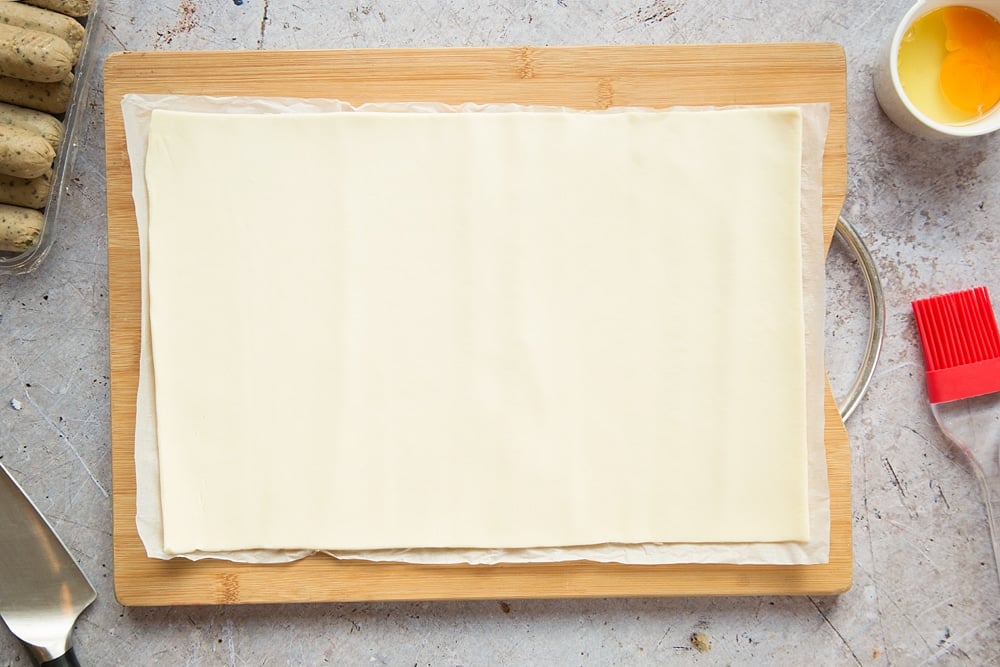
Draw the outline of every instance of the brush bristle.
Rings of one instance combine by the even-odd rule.
[[[913,301],[912,305],[922,345],[927,372],[928,388],[932,403],[942,402],[1000,391],[1000,333],[986,286]]]

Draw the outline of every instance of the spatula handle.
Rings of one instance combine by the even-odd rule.
[[[75,655],[73,648],[71,647],[66,653],[61,656],[45,662],[39,663],[40,667],[81,667]]]

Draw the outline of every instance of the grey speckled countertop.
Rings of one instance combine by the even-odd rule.
[[[985,283],[1000,297],[1000,134],[956,143],[933,143],[903,134],[882,115],[871,89],[876,53],[911,2],[776,0],[638,0],[482,0],[478,1],[170,0],[153,3],[105,0],[100,51],[151,50],[695,43],[722,42],[833,41],[844,45],[848,61],[849,179],[844,215],[859,229],[879,267],[888,302],[884,352],[870,391],[848,423],[853,463],[854,587],[839,597],[708,598],[347,604],[131,609],[115,602],[112,583],[108,322],[102,95],[98,81],[90,95],[64,214],[52,252],[35,273],[0,277],[0,457],[40,506],[99,590],[98,601],[80,618],[74,638],[84,664],[188,664],[192,665],[337,664],[438,665],[519,664],[961,664],[1000,664],[1000,591],[978,487],[946,450],[925,399],[922,363],[909,305],[913,299]],[[834,391],[844,392],[860,357],[869,318],[864,288],[846,251],[836,243],[828,263],[827,353]],[[0,630],[0,665],[28,664],[20,645]]]

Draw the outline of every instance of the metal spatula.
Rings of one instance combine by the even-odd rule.
[[[95,591],[68,551],[42,515],[0,463],[0,616],[11,630],[24,644],[37,664],[56,667],[79,667],[70,642],[70,634],[78,616],[96,597]]]

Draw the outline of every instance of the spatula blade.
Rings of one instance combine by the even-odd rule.
[[[96,597],[96,592],[65,546],[42,515],[2,464],[0,464],[0,577],[0,616],[14,634],[22,641],[38,664],[59,659],[71,652],[70,634],[78,616]]]

